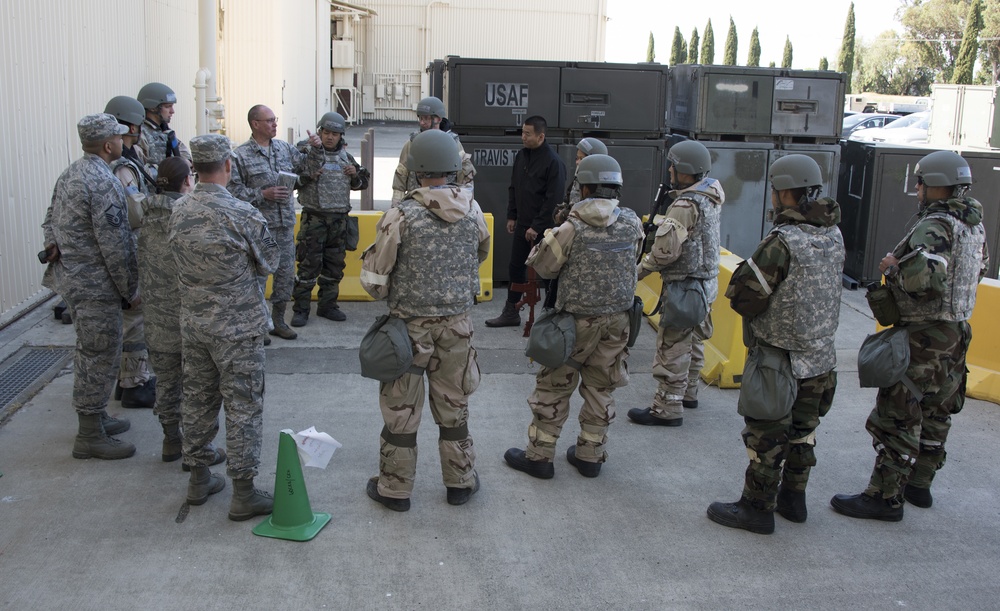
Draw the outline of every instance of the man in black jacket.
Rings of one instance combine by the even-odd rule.
[[[547,123],[543,117],[535,115],[526,119],[522,126],[522,142],[524,146],[515,157],[510,186],[506,228],[513,236],[509,266],[509,277],[512,284],[526,281],[526,259],[533,245],[539,240],[546,229],[553,226],[553,210],[561,201],[566,185],[566,166],[554,150],[545,141]],[[503,311],[499,317],[485,321],[488,327],[520,326],[520,318],[517,305],[523,294],[509,289]]]

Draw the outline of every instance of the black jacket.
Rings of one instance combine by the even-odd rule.
[[[566,183],[566,166],[546,141],[538,149],[522,148],[515,157],[510,186],[507,213],[507,220],[516,220],[518,228],[523,229],[530,227],[540,234],[546,229],[553,226],[553,210],[562,201]]]

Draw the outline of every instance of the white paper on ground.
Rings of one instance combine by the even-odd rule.
[[[300,460],[303,466],[325,469],[336,450],[343,446],[327,433],[317,431],[314,426],[297,433],[288,428],[281,431],[290,435],[295,441]]]

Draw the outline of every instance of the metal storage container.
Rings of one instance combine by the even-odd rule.
[[[913,170],[919,159],[936,149],[897,146],[849,141],[844,145],[838,200],[841,204],[843,217],[841,225],[846,251],[845,274],[864,284],[880,279],[879,263],[886,253],[892,250],[912,225],[918,207]],[[996,253],[1000,238],[1000,151],[961,150],[960,154],[969,162],[973,177],[972,194],[984,207],[984,225],[990,254]],[[1000,264],[996,256],[992,256],[987,275],[996,279]]]
[[[667,128],[687,135],[740,136],[754,135],[765,136],[770,135],[774,80],[774,70],[710,65],[685,64],[672,67],[669,76],[667,107]]]
[[[829,197],[837,200],[840,171],[841,145],[830,145],[782,144],[779,150],[771,151],[768,161],[768,169],[773,162],[782,157],[791,154],[803,154],[813,159],[819,165],[824,181],[820,197]],[[762,236],[767,234],[773,226],[765,214]],[[767,199],[765,209],[771,208],[771,200],[770,196],[771,184],[768,179],[766,189]]]
[[[771,121],[771,131],[773,135],[812,139],[816,142],[826,141],[835,142],[841,135],[843,119],[843,105],[846,75],[840,72],[824,71],[782,70],[774,75],[773,106]]]
[[[559,127],[577,133],[593,130],[599,130],[610,133],[625,132],[645,133],[654,137],[662,135],[665,128],[664,119],[667,67],[654,64],[623,64],[579,63],[572,67],[564,67],[561,71]]]
[[[621,205],[630,208],[640,217],[649,213],[658,186],[664,180],[665,160],[665,142],[661,140],[633,140],[600,138],[608,146],[608,153],[621,165],[623,176],[623,186],[620,199]],[[568,184],[571,184],[576,168],[577,138],[558,147],[558,153],[566,164]]]
[[[559,95],[561,63],[506,60],[496,60],[447,57],[443,91],[450,119],[462,133],[478,133],[494,135],[518,135],[523,119],[533,115],[542,115],[551,128],[559,125]]]
[[[928,133],[928,142],[930,146],[941,147],[963,146],[981,148],[1000,148],[1000,108],[996,103],[998,87],[989,86],[956,85],[934,84],[933,89],[933,111]]]

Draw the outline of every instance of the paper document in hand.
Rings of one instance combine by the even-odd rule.
[[[290,435],[295,441],[300,460],[304,466],[325,469],[336,450],[343,446],[327,433],[317,431],[314,427],[310,427],[295,434],[290,428],[282,431]]]

